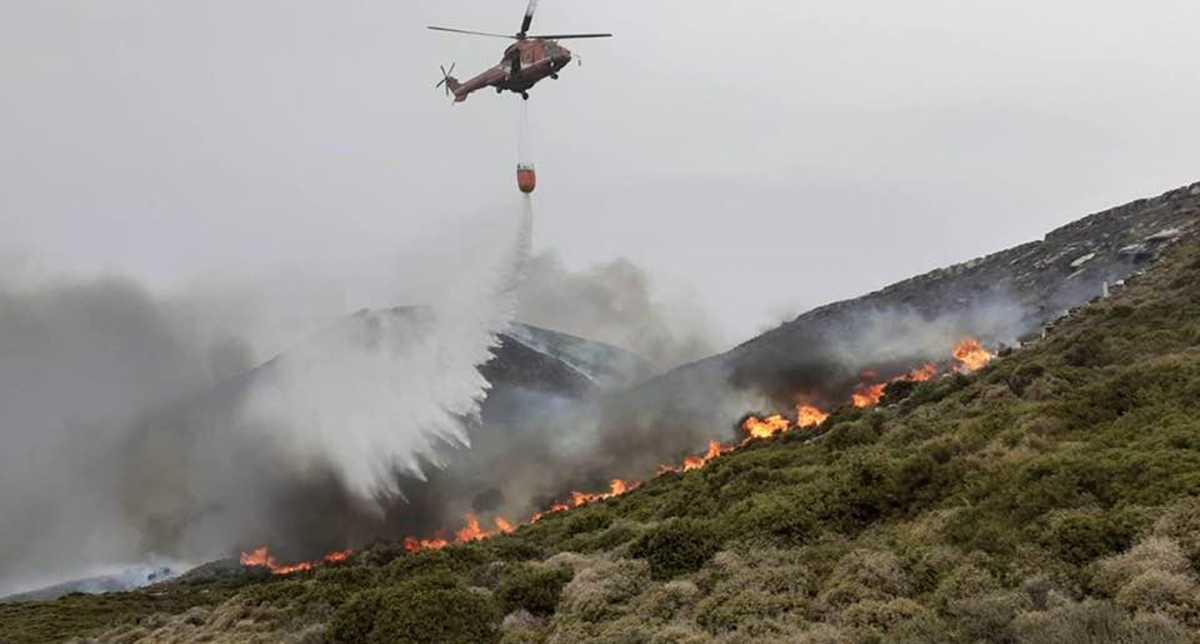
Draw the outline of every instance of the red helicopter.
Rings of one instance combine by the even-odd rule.
[[[443,78],[435,87],[444,87],[448,96],[452,92],[456,103],[465,101],[470,94],[485,87],[495,87],[498,94],[507,90],[521,95],[527,101],[529,97],[529,90],[540,81],[547,77],[557,80],[559,72],[572,60],[572,53],[555,41],[567,39],[604,38],[613,36],[607,33],[539,35],[528,35],[539,0],[530,0],[519,32],[514,35],[480,32],[433,26],[427,27],[432,30],[509,39],[517,41],[507,48],[500,64],[463,83],[452,76],[455,64],[448,70],[442,67]]]

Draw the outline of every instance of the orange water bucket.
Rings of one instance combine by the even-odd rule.
[[[517,168],[517,180],[518,186],[521,192],[527,194],[533,193],[536,187],[536,173],[533,164],[519,164]]]

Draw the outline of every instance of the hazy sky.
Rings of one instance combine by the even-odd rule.
[[[1200,4],[1193,0],[1110,1],[952,0],[801,2],[780,0],[662,1],[544,0],[534,30],[612,30],[614,40],[567,43],[585,62],[533,90],[538,171],[536,247],[557,249],[571,268],[628,256],[672,288],[689,285],[728,342],[739,341],[787,313],[872,290],[898,279],[1034,238],[1083,214],[1200,179]],[[52,271],[120,271],[167,290],[209,274],[250,274],[283,266],[332,266],[387,252],[453,217],[484,215],[513,204],[517,97],[484,92],[453,108],[435,88],[439,64],[457,61],[460,79],[498,62],[504,41],[427,32],[426,23],[516,32],[525,0],[323,0],[103,0],[16,0],[0,3],[0,254],[29,256]]]

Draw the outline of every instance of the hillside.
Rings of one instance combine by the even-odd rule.
[[[0,641],[14,644],[100,634],[100,641],[489,642],[1026,642],[1197,642],[1200,636],[1200,414],[1200,238],[1178,230],[1155,243],[1159,221],[1137,208],[1147,244],[1160,243],[1162,256],[1140,275],[1132,262],[1125,285],[1057,323],[1042,338],[976,372],[889,386],[878,408],[839,407],[820,426],[753,441],[693,472],[664,474],[625,494],[546,517],[515,532],[460,545],[410,552],[400,543],[379,543],[342,562],[284,578],[255,569],[97,597],[72,596],[54,603],[0,604]],[[1118,257],[1129,236],[1108,236]],[[1183,200],[1171,199],[1165,210],[1177,213]],[[724,424],[713,418],[707,430],[718,433]]]
[[[675,369],[608,401],[605,425],[622,434],[646,438],[635,455],[622,451],[611,455],[606,471],[633,476],[711,439],[725,440],[727,432],[747,410],[785,407],[799,390],[823,407],[845,401],[863,369],[877,370],[886,375],[902,372],[916,364],[945,357],[945,339],[973,335],[989,346],[1016,344],[1020,339],[1039,336],[1043,327],[1069,310],[1101,294],[1105,284],[1114,285],[1153,264],[1161,251],[1200,220],[1200,182],[1089,215],[1049,232],[1044,238],[907,279],[867,295],[813,309],[724,353]],[[803,260],[779,268],[794,273],[799,289],[807,279]]]

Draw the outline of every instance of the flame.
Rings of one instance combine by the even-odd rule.
[[[902,378],[915,382],[924,382],[929,380],[936,376],[938,372],[938,366],[932,363],[928,363],[911,371]]]
[[[261,567],[269,569],[274,575],[289,575],[298,572],[313,570],[317,565],[336,563],[346,561],[354,552],[350,549],[332,552],[325,555],[319,560],[301,562],[284,565],[279,565],[271,555],[267,546],[262,546],[247,553],[242,551],[239,558],[241,565],[249,567]]]
[[[938,372],[938,366],[933,363],[927,363],[885,383],[872,384],[868,382],[864,382],[858,386],[852,394],[851,401],[855,407],[863,408],[877,406],[880,402],[885,392],[888,383],[900,381],[923,382],[933,378]],[[864,371],[863,374],[870,374],[871,379],[876,378],[878,373],[871,371]]]
[[[484,538],[485,533],[481,528],[477,517],[473,514],[468,513],[465,518],[466,523],[465,527],[456,532],[456,543],[465,543],[479,540]]]
[[[276,565],[274,559],[270,556],[269,551],[267,546],[263,546],[253,550],[249,553],[243,552],[240,555],[240,561],[241,565],[249,567],[263,567],[274,568]]]
[[[791,427],[791,420],[780,414],[776,414],[761,420],[755,416],[748,417],[742,424],[742,429],[748,438],[768,438],[780,433],[788,431]]]
[[[984,348],[977,339],[968,337],[962,340],[954,349],[953,356],[960,364],[961,369],[970,372],[976,371],[984,367],[992,360],[994,356]]]
[[[809,428],[818,426],[828,418],[829,414],[814,406],[805,404],[801,404],[797,406],[797,417],[796,426],[799,428]]]
[[[417,539],[413,537],[407,537],[404,541],[404,546],[407,551],[414,552],[425,550],[438,550],[449,546],[450,542],[442,538],[422,539]]]
[[[859,386],[852,395],[852,404],[856,407],[863,408],[878,405],[883,396],[886,384],[864,385]]]

